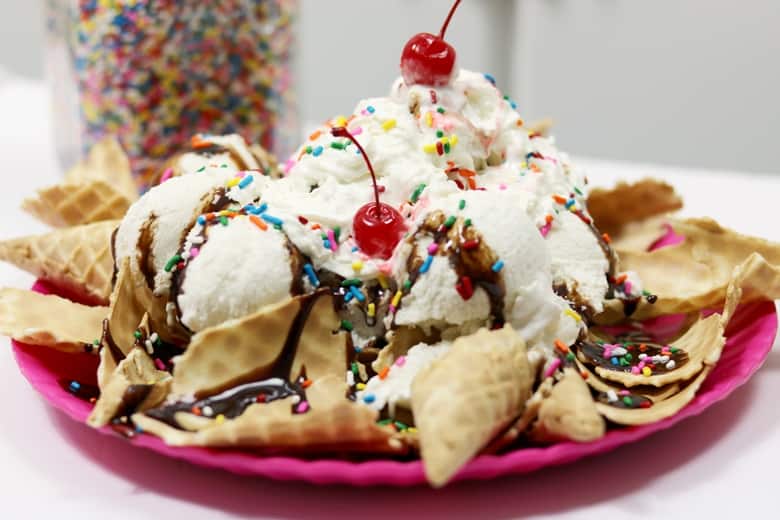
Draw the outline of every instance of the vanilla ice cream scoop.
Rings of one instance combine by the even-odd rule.
[[[531,346],[537,343],[552,343],[555,339],[574,342],[581,323],[567,311],[568,305],[553,290],[550,254],[540,233],[526,213],[524,201],[517,193],[501,190],[491,191],[471,191],[433,201],[422,198],[421,204],[428,206],[429,211],[407,244],[396,264],[400,271],[395,275],[410,288],[401,299],[395,317],[395,325],[416,325],[428,330],[435,329],[446,337],[454,337],[472,332],[480,327],[510,323]],[[535,309],[540,314],[528,313],[524,309]]]
[[[211,202],[217,189],[225,184],[232,174],[226,170],[219,168],[208,168],[196,175],[174,178],[151,189],[130,207],[115,236],[114,247],[116,266],[120,267],[122,259],[129,258],[131,271],[135,276],[145,280],[150,289],[159,296],[167,293],[170,287],[171,271],[165,269],[168,262],[179,250],[194,220]]]
[[[300,255],[281,230],[258,220],[254,215],[240,215],[222,223],[216,222],[201,227],[198,223],[189,238],[190,245],[187,265],[174,276],[179,283],[175,284],[172,298],[181,313],[181,322],[193,332],[253,313],[263,307],[277,303],[302,292],[302,266]]]

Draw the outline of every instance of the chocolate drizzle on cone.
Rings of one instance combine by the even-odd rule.
[[[208,409],[210,418],[221,414],[227,418],[234,418],[240,415],[252,404],[269,402],[293,396],[298,396],[298,401],[292,404],[292,413],[298,413],[296,404],[307,399],[302,382],[305,380],[305,367],[301,367],[301,373],[293,375],[291,371],[297,352],[301,336],[311,311],[318,298],[326,295],[325,290],[303,297],[301,306],[290,326],[284,345],[269,374],[268,378],[235,386],[216,395],[190,402],[179,402],[146,411],[147,415],[175,427],[179,427],[175,417],[178,412],[201,414]]]

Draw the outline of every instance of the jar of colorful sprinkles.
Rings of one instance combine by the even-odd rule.
[[[129,156],[141,188],[163,160],[189,141],[195,133],[238,133],[283,157],[290,152],[298,135],[296,104],[291,82],[294,35],[293,24],[298,0],[46,0],[47,44],[47,70],[53,97],[55,139],[63,166],[68,166],[107,133],[118,137]]]

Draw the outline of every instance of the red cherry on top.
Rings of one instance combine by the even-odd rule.
[[[331,130],[333,137],[344,137],[349,139],[357,146],[367,165],[371,175],[374,189],[375,201],[367,203],[358,210],[353,220],[353,234],[359,248],[364,253],[372,257],[389,259],[406,229],[402,215],[391,206],[380,202],[375,172],[363,148],[353,135],[344,127],[336,127]]]
[[[456,0],[449,13],[438,35],[427,33],[420,33],[412,37],[406,44],[403,50],[401,60],[401,70],[405,83],[410,86],[416,84],[434,86],[444,86],[449,84],[456,71],[456,50],[444,40],[447,28],[461,0]]]

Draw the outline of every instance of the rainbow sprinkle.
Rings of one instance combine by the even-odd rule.
[[[311,285],[315,287],[319,287],[320,281],[311,263],[307,263],[303,265],[303,269]]]
[[[434,257],[433,255],[428,255],[423,263],[420,268],[419,271],[420,274],[424,274],[428,272],[432,264]]]

